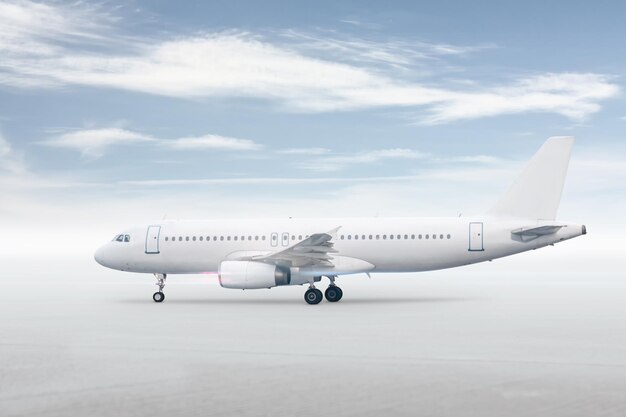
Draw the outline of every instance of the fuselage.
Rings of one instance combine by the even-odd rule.
[[[218,271],[221,262],[249,255],[268,254],[289,248],[311,235],[335,230],[332,242],[337,252],[332,256],[337,260],[333,271],[336,275],[363,272],[415,272],[455,267],[494,259],[560,242],[586,233],[584,226],[559,223],[562,227],[557,232],[522,240],[511,232],[520,228],[539,227],[552,222],[484,217],[480,218],[455,217],[451,218],[330,218],[248,219],[244,220],[230,219],[187,221],[164,221],[130,228],[120,234],[121,239],[111,241],[97,250],[95,258],[102,265],[123,271],[168,274],[214,273]]]

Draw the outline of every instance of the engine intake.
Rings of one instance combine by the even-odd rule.
[[[254,289],[269,288],[284,285],[289,285],[291,282],[291,273],[290,268],[281,266],[251,261],[225,261],[220,264],[219,273],[219,277],[220,285],[225,288],[240,289]]]

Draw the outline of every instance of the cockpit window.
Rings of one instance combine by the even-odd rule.
[[[113,239],[113,241],[122,242],[130,242],[130,235],[127,235],[122,234],[115,236]]]

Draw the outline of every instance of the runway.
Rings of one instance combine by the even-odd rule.
[[[88,258],[41,261],[12,260],[8,273],[3,274],[0,308],[0,414],[4,416],[295,416],[416,416],[623,416],[626,412],[626,302],[626,285],[620,277],[582,271],[560,275],[519,269],[520,261],[421,274],[357,276],[340,279],[345,298],[336,304],[305,305],[302,286],[245,292],[221,289],[213,276],[175,276],[168,278],[165,303],[156,305],[150,298],[156,288],[151,277],[105,270]]]

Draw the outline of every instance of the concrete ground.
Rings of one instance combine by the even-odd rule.
[[[343,416],[626,416],[626,284],[622,276],[578,270],[564,263],[560,273],[541,272],[542,265],[567,260],[565,254],[533,267],[533,253],[516,260],[420,274],[343,277],[339,282],[345,293],[341,303],[310,306],[303,302],[303,286],[252,291],[224,290],[212,276],[173,276],[168,279],[165,303],[155,304],[150,297],[156,288],[151,277],[107,270],[96,265],[89,256],[70,259],[6,259],[0,293],[0,416],[15,416]]]

